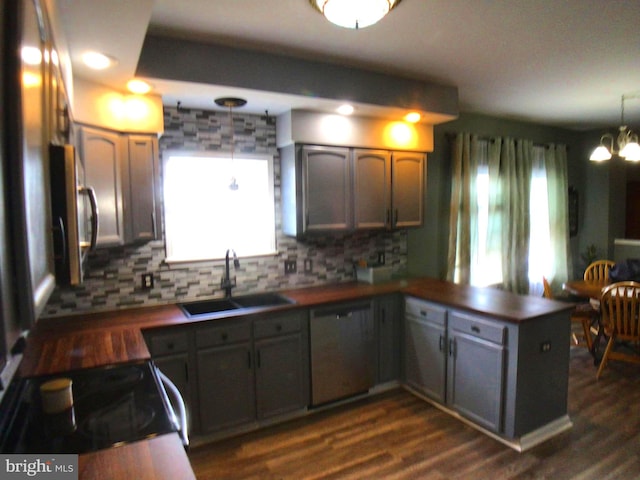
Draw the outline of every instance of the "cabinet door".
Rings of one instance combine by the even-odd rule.
[[[424,154],[408,152],[394,152],[392,156],[392,198],[393,218],[392,227],[397,228],[419,226],[423,224],[424,185],[426,160]]]
[[[256,397],[258,418],[264,418],[305,407],[304,368],[302,343],[301,334],[294,334],[257,341],[255,345],[256,365]]]
[[[443,325],[419,318],[412,315],[407,315],[405,327],[405,379],[408,384],[420,392],[442,403],[445,401],[446,376],[446,331]]]
[[[122,156],[120,135],[116,133],[87,127],[82,127],[81,132],[81,153],[84,165],[86,185],[94,188],[98,203],[99,221],[97,247],[103,247],[120,245],[125,244],[122,204],[122,185],[121,178]]]
[[[449,336],[448,404],[453,408],[476,423],[493,431],[500,432],[502,428],[502,415],[504,380],[505,349],[503,345],[454,328],[449,332]]]
[[[198,392],[200,427],[202,433],[210,432],[239,425],[253,420],[255,416],[252,357],[249,343],[243,343],[222,347],[202,349],[197,352]]]
[[[124,205],[124,216],[128,229],[127,240],[132,242],[153,240],[157,238],[159,213],[156,211],[160,201],[157,197],[159,176],[158,154],[157,141],[155,137],[142,135],[129,135],[127,139],[128,147],[128,187]]]
[[[390,216],[391,164],[391,154],[386,151],[364,150],[355,150],[353,159],[354,165],[354,222],[356,228],[386,228],[390,223]]]
[[[338,231],[350,229],[352,225],[352,205],[350,165],[349,149],[343,148],[336,148],[309,146],[304,146],[301,150],[304,182],[303,187],[304,191],[303,196],[305,203],[305,231]]]
[[[381,383],[398,380],[400,372],[400,304],[400,297],[395,295],[376,298],[375,303],[375,311],[377,328],[378,352],[377,382]]]

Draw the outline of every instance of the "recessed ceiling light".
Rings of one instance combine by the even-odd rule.
[[[107,68],[115,64],[116,60],[104,54],[97,52],[90,51],[83,54],[82,57],[83,62],[90,68],[97,70],[102,70]]]
[[[39,65],[42,61],[42,53],[40,49],[35,47],[29,46],[24,46],[21,51],[21,55],[22,59],[26,64],[31,65]]]
[[[337,112],[342,115],[350,115],[354,112],[354,108],[352,105],[348,104],[344,104],[337,108]]]
[[[127,89],[133,93],[142,95],[147,93],[152,89],[151,85],[146,82],[142,80],[136,79],[131,79],[127,84]]]
[[[409,122],[410,123],[415,123],[419,122],[421,118],[421,114],[418,112],[408,112],[404,117],[405,121]]]

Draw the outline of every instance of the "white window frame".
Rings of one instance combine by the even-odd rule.
[[[224,258],[227,249],[232,249],[241,257],[273,256],[277,254],[274,176],[274,157],[266,154],[234,154],[233,159],[229,153],[212,151],[198,151],[168,150],[163,152],[163,190],[165,233],[165,250],[167,263],[183,263],[216,260]],[[206,199],[211,192],[206,190],[211,185],[216,185],[224,200],[219,200],[214,205],[212,197],[207,200],[213,203],[205,206],[194,205],[195,216],[186,221],[183,216],[178,220],[172,218],[172,201],[167,195],[171,195],[173,168],[170,164],[171,159],[176,157],[186,159],[191,158],[215,161],[223,161],[227,164],[224,168],[228,172],[214,178],[201,178],[200,186],[196,183],[192,188],[198,197]],[[253,210],[258,203],[265,207],[257,221],[251,221],[252,226],[261,221],[266,238],[260,251],[255,250],[255,235],[241,232],[247,226],[246,219],[238,217],[234,207],[233,195],[242,195],[243,191],[242,166],[244,162],[263,161],[267,163],[267,183],[265,195],[269,197],[265,205],[245,196],[238,199],[245,201],[245,209],[251,204]],[[233,234],[229,237],[237,235],[235,240],[230,239],[223,242],[218,242],[219,246],[210,251],[206,251],[206,240],[188,249],[190,254],[180,254],[180,249],[174,246],[175,242],[185,241],[177,231],[181,231],[211,239],[213,245],[218,235]],[[206,214],[213,209],[220,209],[221,217],[226,217],[228,221],[221,221],[217,218],[211,218],[212,224],[207,224]],[[238,178],[239,189],[235,192],[228,188],[232,175]]]

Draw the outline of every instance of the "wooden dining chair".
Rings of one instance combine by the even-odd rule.
[[[589,303],[575,303],[575,307],[571,314],[570,318],[572,323],[571,338],[574,345],[578,346],[585,347],[591,351],[593,347],[593,337],[591,331],[591,327],[597,317],[598,313]],[[543,297],[554,300],[569,301],[568,299],[562,299],[555,296],[547,279],[543,276]],[[573,328],[575,326],[578,328]]]
[[[611,260],[596,260],[587,266],[584,273],[584,280],[598,280],[609,281],[609,271],[615,264],[615,262]]]
[[[601,300],[601,323],[605,336],[608,340],[597,374],[598,379],[609,360],[618,360],[636,363],[640,363],[640,282],[624,281],[611,284],[603,289]]]

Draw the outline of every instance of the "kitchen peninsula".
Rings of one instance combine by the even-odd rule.
[[[268,309],[268,313],[303,310],[328,304],[376,298],[387,295],[404,295],[406,308],[405,324],[409,323],[409,309],[417,300],[419,307],[414,313],[430,318],[425,309],[449,313],[448,338],[458,340],[460,352],[483,354],[483,350],[463,350],[464,342],[481,336],[473,345],[488,346],[499,353],[500,375],[499,419],[495,430],[474,418],[473,408],[465,411],[464,388],[448,393],[457,403],[443,403],[416,387],[416,382],[406,383],[407,372],[397,380],[419,396],[502,442],[518,450],[524,450],[570,427],[571,423],[567,415],[567,397],[569,350],[569,308],[566,304],[533,297],[519,296],[497,290],[462,286],[439,280],[422,278],[372,285],[355,282],[283,291],[295,303]],[[218,321],[241,320],[248,315],[235,312],[227,314],[188,319],[176,304],[41,320],[31,333],[21,367],[22,376],[59,373],[72,369],[149,359],[151,355],[143,337],[156,329],[209,324]],[[176,434],[169,434],[167,439],[158,438],[125,446],[122,453],[141,448],[150,467],[160,448],[166,455],[170,450],[178,465],[187,461]],[[111,469],[124,468],[136,454],[113,455],[112,449],[81,456],[80,461],[81,472],[92,478],[99,478],[98,466],[108,457],[110,463],[125,463]],[[406,333],[401,351],[411,345],[421,346]],[[461,376],[457,380],[473,381],[473,377],[459,369]],[[409,351],[400,354],[409,359]]]

